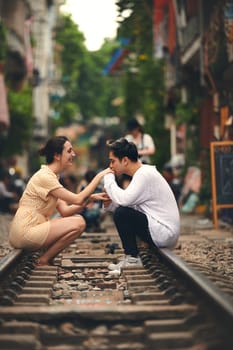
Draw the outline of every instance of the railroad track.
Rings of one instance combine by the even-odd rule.
[[[104,233],[85,233],[68,248],[59,255],[55,262],[60,266],[37,267],[34,262],[38,254],[26,254],[21,250],[14,251],[0,263],[0,349],[5,350],[11,349],[66,350],[118,349],[153,350],[181,349],[190,350],[233,350],[233,301],[232,296],[233,287],[221,276],[214,275],[214,284],[211,280],[211,271],[205,271],[205,277],[197,264],[192,267],[173,251],[165,249],[151,249],[140,244],[140,255],[143,263],[143,267],[125,268],[121,275],[110,275],[107,267],[109,263],[116,262],[122,252],[119,240],[112,227]]]

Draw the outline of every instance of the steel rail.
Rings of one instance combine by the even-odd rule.
[[[185,262],[176,255],[170,250],[166,248],[158,248],[158,252],[159,252],[161,256],[165,257],[169,262],[171,264],[176,268],[178,268],[181,273],[190,280],[195,283],[195,285],[209,297],[217,306],[221,308],[221,309],[231,320],[233,323],[233,303],[229,296],[213,284],[210,280],[200,273],[196,271]]]
[[[15,249],[10,252],[10,253],[3,257],[0,261],[0,276],[4,273],[9,266],[22,254],[23,250],[21,249]]]

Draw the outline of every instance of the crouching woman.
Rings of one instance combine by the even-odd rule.
[[[49,265],[53,264],[53,259],[65,248],[78,237],[82,234],[86,226],[85,220],[81,215],[77,215],[87,204],[89,200],[101,200],[105,201],[106,197],[105,193],[92,194],[104,175],[112,171],[108,168],[98,173],[84,190],[77,194],[65,189],[59,181],[59,174],[72,165],[75,153],[71,144],[67,137],[63,136],[55,136],[48,140],[46,144],[39,151],[40,155],[46,157],[46,165],[42,165],[40,169],[30,178],[19,202],[19,206],[11,224],[9,240],[13,247],[34,251],[43,249],[44,253],[40,257],[36,263],[40,265]],[[61,214],[61,217],[52,217],[56,210]]]

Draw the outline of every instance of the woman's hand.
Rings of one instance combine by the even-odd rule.
[[[107,193],[106,192],[102,192],[100,193],[95,193],[90,196],[90,199],[96,201],[100,200],[104,202],[109,201],[110,199]]]
[[[60,213],[62,217],[66,217],[71,216],[78,213],[81,213],[84,207],[79,205],[69,205],[64,201],[60,199],[58,199],[56,209],[57,207],[58,212]]]
[[[109,167],[99,172],[98,175],[99,176],[102,178],[104,176],[109,173],[114,173],[112,169]]]

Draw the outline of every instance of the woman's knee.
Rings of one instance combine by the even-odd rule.
[[[86,222],[84,218],[80,216],[75,216],[77,217],[73,217],[77,220],[76,221],[74,224],[74,229],[76,229],[78,233],[81,233],[85,230],[86,226]]]
[[[72,216],[71,218],[70,216],[66,226],[64,228],[67,232],[67,228],[69,232],[72,232],[80,234],[84,231],[86,227],[86,223],[85,219],[81,216]],[[65,225],[65,222],[62,224]],[[66,219],[68,219],[67,217]]]
[[[80,236],[84,231],[86,227],[86,223],[84,219],[85,218],[80,218],[75,222],[75,219],[74,222],[71,227],[69,232],[64,235],[63,238],[66,240],[70,240],[72,241]]]

